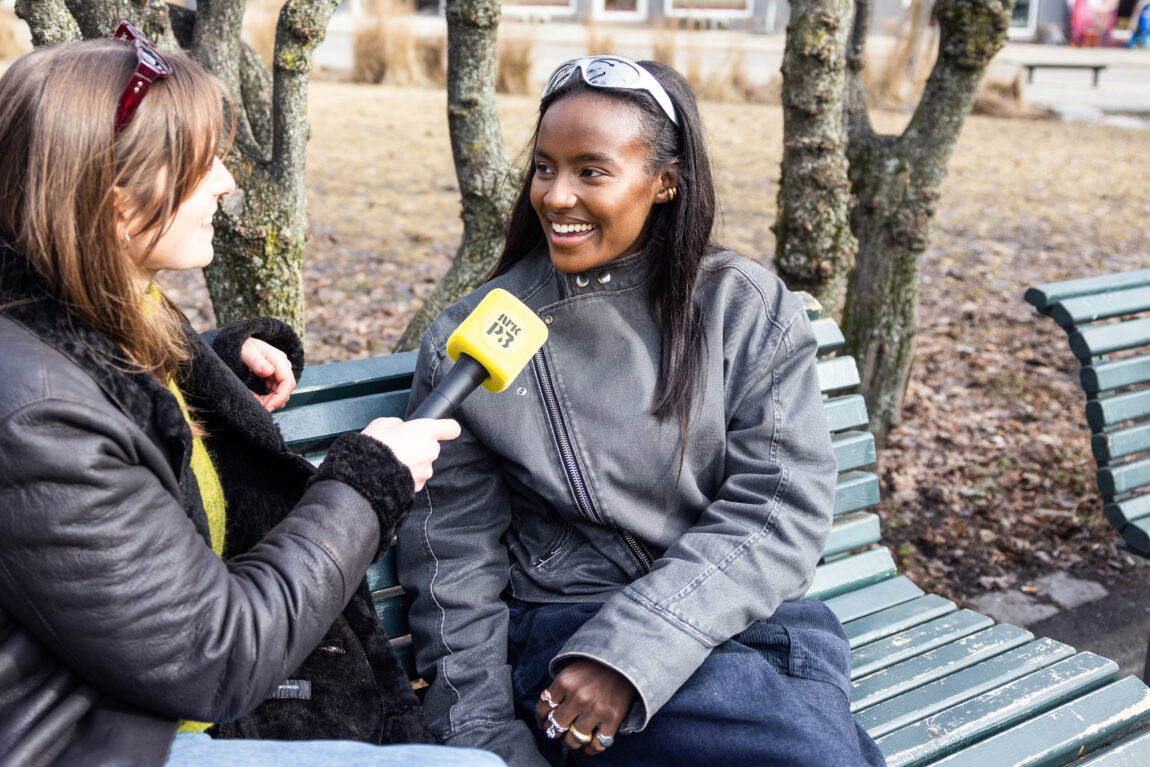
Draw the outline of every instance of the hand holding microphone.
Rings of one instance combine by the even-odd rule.
[[[379,440],[390,447],[398,459],[411,470],[417,493],[432,474],[432,463],[439,453],[439,442],[456,438],[460,432],[459,423],[448,419],[460,402],[480,385],[494,392],[500,392],[507,388],[547,338],[547,327],[532,310],[504,289],[493,289],[447,340],[447,353],[457,362],[439,384],[404,422],[394,418],[377,418],[364,429],[364,433]]]

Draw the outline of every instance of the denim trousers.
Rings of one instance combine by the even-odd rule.
[[[381,746],[358,742],[334,740],[290,741],[228,739],[214,740],[204,733],[180,733],[176,737],[164,767],[267,767],[271,765],[289,765],[293,767],[506,767],[502,759],[487,751],[428,745],[395,745]]]
[[[849,645],[838,618],[820,601],[808,599],[782,604],[771,618],[753,623],[748,629],[716,647],[704,663],[653,717],[643,731],[618,735],[611,747],[597,757],[568,751],[544,736],[535,723],[534,708],[541,691],[551,683],[548,666],[567,639],[601,607],[598,603],[535,605],[510,601],[509,657],[518,717],[528,723],[545,758],[557,767],[687,767],[791,766],[798,767],[881,767],[885,761],[871,738],[854,722],[849,709]]]

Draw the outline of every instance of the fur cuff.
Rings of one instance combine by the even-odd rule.
[[[298,382],[304,366],[304,352],[300,339],[290,326],[280,320],[268,317],[259,317],[232,322],[205,335],[213,350],[244,383],[248,388],[259,393],[264,393],[264,382],[250,372],[240,359],[240,351],[245,341],[250,337],[257,338],[284,352],[291,363],[294,376]]]
[[[414,481],[408,468],[399,461],[389,447],[375,439],[360,433],[342,435],[333,443],[313,480],[336,479],[349,485],[369,500],[378,517],[381,530],[381,552],[386,550],[400,525],[405,521],[411,509],[414,496]]]

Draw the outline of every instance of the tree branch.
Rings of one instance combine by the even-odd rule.
[[[918,155],[920,160],[913,163],[916,186],[937,187],[945,177],[948,160],[965,120],[978,93],[980,82],[989,63],[1005,42],[1014,0],[939,0],[934,10],[940,29],[939,54],[915,113],[898,142],[895,152],[903,156]],[[920,161],[923,155],[930,155],[930,161]]]
[[[298,187],[297,194],[302,195],[305,181],[306,147],[310,129],[307,118],[308,95],[311,61],[314,49],[323,41],[326,27],[339,4],[339,0],[288,0],[281,11],[277,27],[274,60],[272,129],[273,133],[272,176],[278,183]]]
[[[16,15],[27,23],[32,34],[33,46],[51,45],[75,41],[81,39],[81,31],[75,19],[62,0],[17,0],[15,7]]]
[[[865,44],[869,29],[869,21],[872,10],[873,0],[856,0],[852,31],[847,45],[846,62],[846,94],[844,100],[844,121],[846,128],[848,144],[847,155],[851,156],[851,146],[859,146],[869,144],[874,140],[875,134],[870,120],[862,74],[865,64]]]
[[[111,37],[122,20],[127,19],[152,41],[160,47],[173,48],[178,47],[171,29],[167,4],[162,0],[114,0],[110,2],[92,2],[88,0],[64,0],[76,20],[85,39],[97,39]]]

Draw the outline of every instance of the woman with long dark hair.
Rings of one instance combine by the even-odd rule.
[[[545,88],[527,170],[509,222],[505,249],[489,283],[444,312],[424,337],[412,397],[415,405],[450,369],[445,338],[490,288],[506,288],[537,311],[549,328],[549,341],[512,386],[513,396],[472,396],[457,412],[463,436],[446,446],[399,537],[400,577],[414,599],[411,622],[420,674],[430,683],[424,702],[432,729],[443,742],[492,749],[514,766],[589,762],[625,765],[881,765],[882,755],[849,715],[849,645],[834,614],[819,601],[804,599],[831,524],[836,469],[816,376],[814,335],[800,301],[763,267],[712,244],[716,198],[697,105],[684,79],[666,65],[602,56],[569,61],[554,72]]]
[[[431,742],[411,687],[374,615],[363,576],[409,511],[412,495],[430,475],[439,444],[459,431],[453,421],[381,419],[335,442],[318,470],[288,450],[268,412],[287,400],[303,363],[301,342],[285,323],[268,319],[243,320],[200,337],[152,279],[160,270],[201,268],[213,259],[212,216],[235,183],[218,156],[226,131],[222,85],[188,56],[157,50],[126,22],[114,38],[38,49],[12,64],[0,80],[0,612],[0,765],[171,767],[286,763],[304,765],[498,764],[490,754],[419,745],[382,746],[369,744]],[[285,744],[275,738],[317,740]]]

